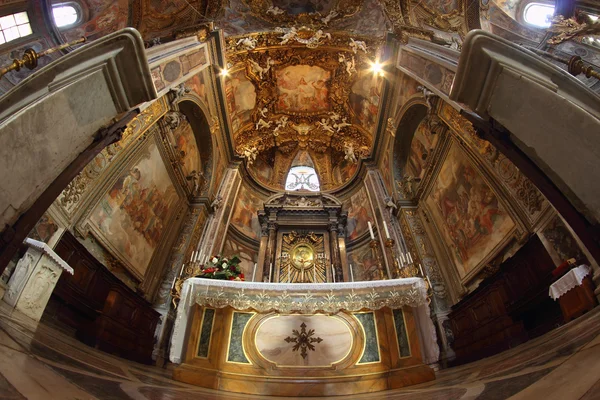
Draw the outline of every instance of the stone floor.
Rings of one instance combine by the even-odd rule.
[[[227,399],[258,399],[264,397],[219,392],[200,388],[170,380],[171,370],[141,365],[114,357],[91,348],[45,325],[34,326],[29,320],[15,313],[11,315],[2,303],[0,307],[0,399],[78,399],[128,399],[143,400],[200,399],[204,400]],[[352,396],[352,399],[393,399],[447,400],[468,399],[489,400],[502,399],[587,400],[600,399],[600,306],[593,311],[550,333],[501,354],[470,364],[438,372],[436,381],[404,389],[372,394]]]

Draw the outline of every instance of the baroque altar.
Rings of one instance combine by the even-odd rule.
[[[434,327],[430,318],[426,285],[422,278],[412,278],[367,282],[321,283],[272,283],[210,280],[190,277],[183,285],[171,344],[170,361],[180,364],[174,371],[174,379],[213,389],[262,395],[301,396],[339,395],[379,391],[416,384],[435,379],[433,370],[423,363],[436,361],[439,355]]]

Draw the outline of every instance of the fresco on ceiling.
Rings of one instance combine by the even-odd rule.
[[[458,8],[458,0],[423,0],[423,4],[429,7],[442,14],[449,14],[454,10]]]
[[[262,209],[264,201],[244,186],[242,186],[239,191],[233,213],[231,219],[231,224],[235,226],[239,231],[251,238],[258,240],[260,237],[260,231],[261,231],[257,213],[259,209]]]
[[[331,76],[330,72],[318,66],[296,65],[277,70],[276,75],[278,98],[276,107],[278,112],[324,112],[329,110],[328,93],[327,83]]]
[[[240,258],[240,266],[247,281],[251,281],[254,265],[258,260],[258,249],[254,249],[243,244],[237,241],[230,235],[228,235],[224,244],[221,254],[228,257],[236,255]],[[260,277],[261,271],[256,271],[256,279],[260,281],[261,275]]]
[[[241,126],[250,121],[251,113],[256,104],[256,90],[253,84],[246,78],[244,69],[231,75],[226,81],[225,86],[227,102],[231,119],[233,131],[237,131]]]
[[[262,157],[258,157],[255,161],[250,168],[256,178],[262,183],[267,185],[271,185],[271,180],[273,176],[273,168],[267,163],[266,163]]]
[[[155,251],[161,239],[169,218],[179,199],[178,195],[171,181],[156,144],[152,140],[143,152],[141,159],[134,164],[131,168],[121,173],[117,180],[92,210],[89,218],[93,232],[117,254],[114,254],[132,268],[136,275],[143,276]]]
[[[365,242],[363,245],[348,251],[348,258],[349,268],[352,267],[353,275],[355,281],[370,281],[379,280],[380,277],[377,260],[369,246],[369,242]]]
[[[348,213],[346,237],[350,240],[356,239],[368,230],[368,221],[373,221],[371,207],[365,188],[363,187],[348,199],[343,204]]]
[[[354,175],[358,168],[358,163],[354,163],[346,159],[342,159],[341,161],[334,166],[332,171],[334,180],[336,184],[340,185],[345,183],[349,181]]]
[[[446,94],[449,94],[455,73],[449,69],[442,66],[437,63],[415,54],[407,52],[402,52],[399,62],[400,65],[408,69],[418,77],[426,81],[437,89]],[[414,94],[412,86],[411,88],[407,88],[407,93]],[[414,91],[419,84],[417,83],[414,87]],[[417,82],[409,78],[411,80],[416,83]]]
[[[336,30],[343,31],[347,31],[360,32],[361,35],[371,35],[383,37],[388,30],[389,26],[388,18],[386,16],[383,9],[382,2],[375,0],[367,0],[362,2],[360,11],[354,15],[350,17],[332,21],[329,26],[335,27]]]
[[[180,161],[184,175],[187,176],[193,171],[197,171],[200,164],[199,154],[193,130],[188,121],[182,121],[177,129],[173,133],[173,137],[175,145],[174,147],[177,154],[181,157]]]
[[[352,86],[349,98],[350,105],[356,117],[355,123],[359,123],[370,132],[373,133],[376,126],[382,87],[383,78],[375,75],[369,72],[365,72]]]
[[[87,9],[89,13],[84,23],[71,29],[61,30],[61,33],[64,37],[66,42],[76,40],[84,36],[88,38],[88,41],[96,39],[128,26],[129,7],[127,2],[110,0],[94,0],[92,1],[86,1]]]
[[[292,15],[296,15],[306,13],[314,13],[318,12],[323,15],[327,15],[336,2],[331,0],[272,0],[273,6],[277,7]]]
[[[457,145],[453,143],[436,179],[431,192],[427,200],[433,219],[440,230],[453,258],[461,279],[480,267],[485,258],[494,252],[508,238],[515,228],[515,224],[500,203],[496,195],[473,166],[465,154]]]
[[[492,3],[494,3],[505,13],[509,16],[514,19],[516,18],[516,8],[519,3],[522,0],[496,0]]]
[[[307,151],[299,151],[292,162],[291,166],[308,166],[314,168],[314,163],[310,155]]]
[[[489,21],[492,26],[492,33],[493,33],[510,40],[517,40],[521,37],[532,41],[538,43],[542,41],[545,35],[545,29],[531,29],[519,23],[492,2],[488,11]]]

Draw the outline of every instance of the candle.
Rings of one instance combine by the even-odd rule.
[[[422,268],[421,264],[419,264],[420,272],[421,272],[421,276],[424,277],[425,275]]]
[[[403,254],[401,251],[400,256],[400,257],[402,261],[402,265],[404,265],[406,262]]]
[[[390,236],[386,221],[383,221],[384,227],[385,232],[387,240],[388,239],[390,239]]]
[[[254,265],[252,277],[252,282],[255,282],[255,276],[257,267],[257,263],[254,264]]]
[[[368,221],[368,227],[370,232],[370,236],[373,241],[375,239],[371,223],[372,222]]]
[[[415,262],[413,260],[410,252],[408,252],[408,258],[411,264]]]
[[[430,288],[433,288],[429,278],[426,274],[426,278]]]
[[[193,262],[194,261],[195,251],[192,251],[191,257],[190,258],[190,262]]]
[[[270,263],[269,268],[269,282],[271,282],[272,274],[272,263]]]
[[[403,265],[400,261],[398,257],[396,257],[396,261],[399,266],[402,267],[403,267]]]
[[[349,269],[350,271],[351,281],[354,282],[353,271],[352,264],[350,264],[349,267],[350,267]]]
[[[331,264],[332,273],[332,277],[333,283],[337,282],[335,280],[335,270],[333,264]]]

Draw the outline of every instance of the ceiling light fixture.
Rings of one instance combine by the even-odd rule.
[[[379,74],[377,75],[383,76],[383,64],[381,64],[378,60],[372,63],[371,64],[371,71],[375,74]]]
[[[227,68],[223,68],[222,70],[221,68],[220,75],[223,77],[227,77],[229,74],[229,70]]]

